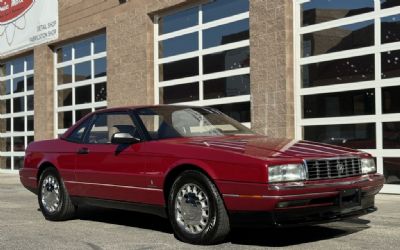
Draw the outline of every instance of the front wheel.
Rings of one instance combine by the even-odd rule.
[[[217,189],[207,176],[197,171],[190,170],[182,173],[175,181],[170,192],[168,202],[168,212],[172,227],[177,238],[188,243],[206,245],[219,243],[226,237],[230,230],[229,219],[222,199]]]
[[[69,196],[64,184],[61,179],[57,171],[53,168],[46,168],[40,177],[38,195],[38,200],[41,211],[45,218],[49,220],[56,221],[71,219],[75,214],[76,208],[73,204]]]

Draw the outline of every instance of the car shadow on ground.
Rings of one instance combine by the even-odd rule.
[[[277,247],[292,246],[300,244],[314,242],[346,236],[369,228],[369,220],[356,218],[347,220],[343,222],[337,222],[323,225],[313,226],[305,226],[294,228],[274,228],[262,229],[234,228],[225,242],[237,245],[246,245],[272,247]],[[85,206],[79,208],[76,219],[82,220],[93,221],[139,228],[157,231],[164,233],[173,234],[172,229],[168,220],[152,215],[121,210],[100,208]]]
[[[321,225],[296,227],[292,228],[279,228],[257,229],[233,229],[228,239],[232,244],[260,246],[279,247],[292,246],[305,243],[316,242],[334,238],[338,238],[358,232],[369,228],[370,220],[358,219],[351,219],[342,222],[338,222]]]

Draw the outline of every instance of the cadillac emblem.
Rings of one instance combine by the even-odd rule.
[[[338,173],[342,175],[343,174],[345,174],[345,167],[342,163],[338,163],[336,167],[338,172]]]

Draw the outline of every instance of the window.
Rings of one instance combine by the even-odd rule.
[[[64,45],[55,50],[55,66],[57,75],[55,85],[55,98],[57,106],[56,111],[57,134],[63,134],[69,127],[87,114],[99,108],[103,108],[107,106],[107,66],[106,43],[106,34],[101,34],[90,38]]]
[[[155,56],[155,66],[156,102],[163,104],[186,104],[191,105],[214,106],[226,109],[232,115],[250,125],[250,75],[249,26],[249,0],[216,0],[201,5],[173,12],[156,19]],[[225,108],[229,107],[241,109],[231,110]],[[239,116],[238,113],[244,114]]]
[[[92,119],[90,118],[89,118],[78,127],[76,128],[75,129],[68,137],[68,140],[78,142],[82,141],[84,134],[86,130],[90,124]]]
[[[137,138],[140,138],[139,133],[130,115],[126,113],[113,113],[109,114],[100,114],[96,115],[95,121],[88,132],[85,141],[86,143],[95,144],[107,144],[111,143],[112,136],[116,133],[128,133]]]
[[[0,166],[12,170],[17,170],[23,166],[24,151],[28,144],[33,141],[34,129],[34,82],[33,55],[28,55],[7,61],[0,65],[0,96],[1,102],[4,107],[1,111],[0,152],[0,156],[6,161]]]
[[[301,22],[302,26],[306,26],[321,23],[338,19],[357,15],[370,12],[374,10],[374,0],[314,0],[310,0],[300,5],[301,11],[302,20]]]
[[[400,192],[399,171],[400,139],[399,135],[400,119],[400,1],[392,0],[295,0],[294,40],[295,46],[295,107],[296,135],[297,139],[305,139],[364,150],[376,157],[378,172],[383,173],[387,184],[398,184],[397,188],[386,184],[384,190],[389,186],[388,192]]]

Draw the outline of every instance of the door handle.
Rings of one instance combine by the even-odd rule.
[[[89,153],[89,149],[87,148],[80,148],[77,153],[80,154],[88,154]]]

